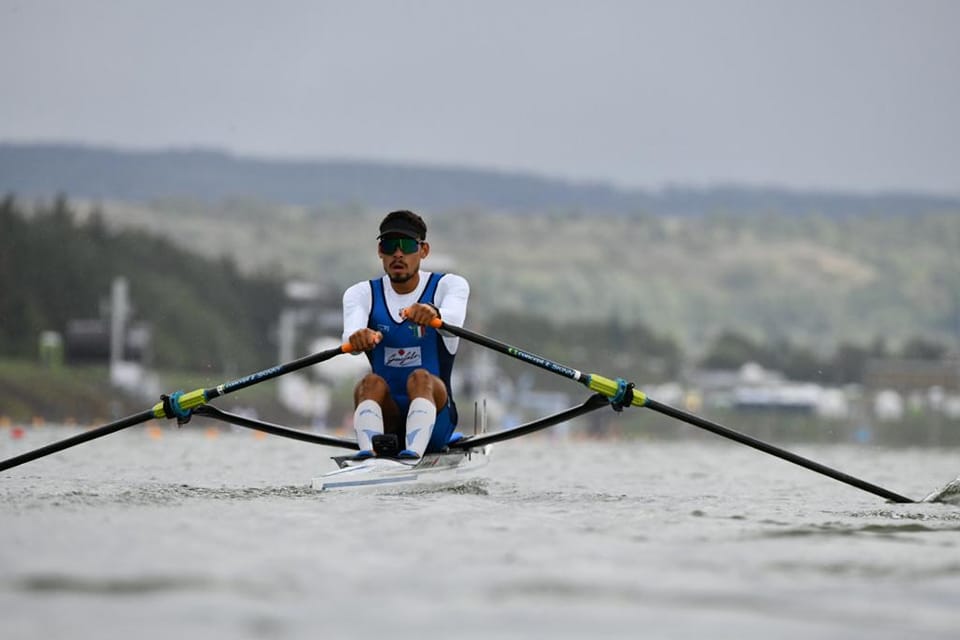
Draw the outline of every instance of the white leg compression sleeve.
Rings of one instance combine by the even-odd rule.
[[[410,404],[406,424],[406,439],[405,448],[413,451],[422,456],[430,440],[437,414],[436,407],[432,401],[425,398],[414,398]]]
[[[372,438],[376,435],[383,434],[384,430],[382,410],[379,404],[372,400],[363,400],[356,406],[354,417],[354,425],[356,432],[358,445],[360,450],[368,450],[372,451]]]

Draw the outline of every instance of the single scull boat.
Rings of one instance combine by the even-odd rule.
[[[313,489],[323,491],[354,489],[437,489],[458,486],[477,475],[477,471],[486,465],[489,460],[490,444],[482,447],[426,454],[419,460],[413,462],[390,458],[371,458],[361,461],[354,461],[351,456],[338,456],[333,458],[339,468],[312,480]]]

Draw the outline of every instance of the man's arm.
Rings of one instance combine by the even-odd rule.
[[[435,298],[435,303],[439,310],[441,319],[452,326],[462,327],[465,321],[470,289],[466,279],[456,274],[446,274],[439,281]],[[459,338],[453,337],[443,337],[444,344],[450,353],[456,353],[459,343]]]
[[[462,327],[465,321],[467,307],[470,291],[468,282],[461,276],[454,274],[445,274],[438,283],[435,299],[435,303],[444,322],[454,326]]]
[[[354,349],[353,353],[357,353],[370,350],[382,339],[379,333],[367,328],[372,305],[372,294],[369,283],[362,282],[352,286],[345,291],[342,302],[343,312],[343,331],[342,338],[343,342],[351,344]]]

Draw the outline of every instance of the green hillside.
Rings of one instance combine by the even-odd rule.
[[[471,322],[481,324],[503,311],[567,320],[617,320],[626,325],[648,324],[656,333],[678,340],[686,352],[699,353],[721,332],[732,329],[758,340],[774,342],[790,340],[823,352],[844,341],[868,345],[878,338],[895,345],[917,335],[946,342],[956,341],[960,318],[960,213],[833,217],[763,214],[696,217],[532,214],[520,217],[487,211],[455,210],[439,212],[425,211],[433,252],[426,265],[438,270],[454,270],[467,276],[472,286]],[[141,229],[175,238],[186,248],[213,257],[227,256],[250,274],[267,269],[320,282],[334,291],[380,272],[375,246],[376,227],[384,211],[358,208],[312,209],[236,200],[213,206],[167,201],[151,204],[101,203],[104,218],[111,227]]]

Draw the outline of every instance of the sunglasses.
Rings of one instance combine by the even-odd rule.
[[[418,251],[421,242],[412,238],[403,237],[399,238],[381,239],[379,242],[379,250],[382,254],[389,255],[393,254],[396,250],[398,246],[403,254],[411,254]]]

